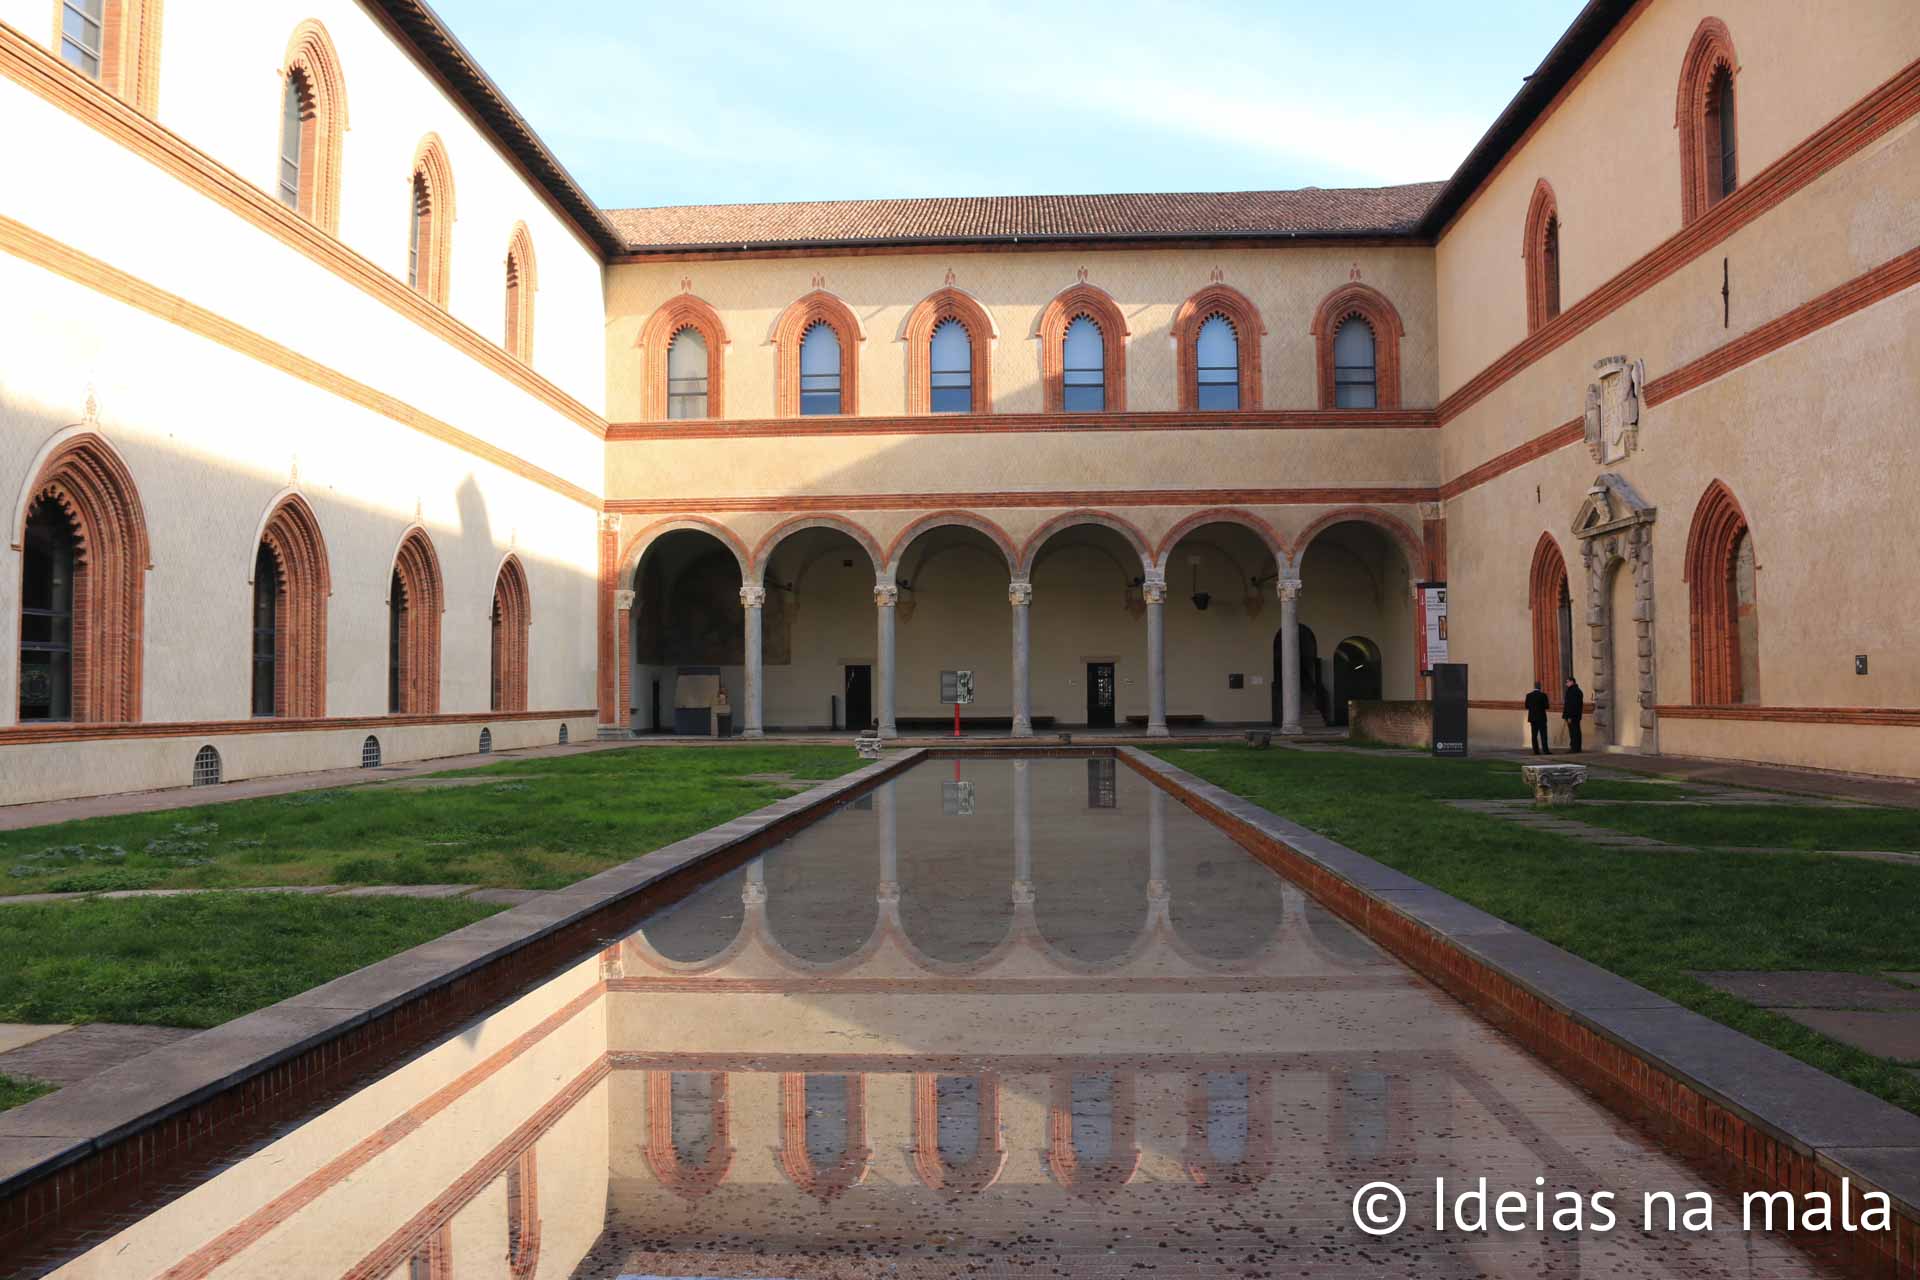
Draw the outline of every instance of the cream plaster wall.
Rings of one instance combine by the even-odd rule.
[[[445,143],[454,177],[456,216],[451,235],[450,312],[492,342],[504,338],[504,263],[515,221],[526,221],[534,244],[539,287],[535,302],[533,366],[597,412],[606,394],[600,335],[601,270],[597,252],[555,215],[546,200],[362,5],[346,0],[253,0],[241,6],[202,0],[167,0],[162,15],[157,120],[270,194],[277,190],[284,61],[295,27],[310,17],[324,24],[339,56],[348,109],[341,164],[340,237],[347,245],[404,280],[411,167],[417,145],[431,131]],[[162,211],[124,194],[103,204],[119,237],[127,231],[126,209],[137,209],[157,248],[197,276],[209,263],[172,238]],[[0,0],[0,20],[53,50],[55,6],[44,0]],[[76,198],[67,180],[84,169],[69,152],[57,152],[64,182],[47,184],[65,209]],[[257,288],[261,275],[239,274],[263,307],[273,298]],[[367,342],[364,329],[344,336]]]
[[[842,299],[861,322],[859,407],[861,416],[902,414],[906,405],[905,322],[919,300],[944,287],[948,275],[986,309],[997,331],[991,354],[992,407],[999,412],[1039,412],[1042,406],[1037,325],[1047,302],[1081,278],[1111,293],[1127,320],[1128,410],[1176,409],[1175,351],[1169,328],[1182,301],[1209,284],[1214,271],[1256,303],[1268,332],[1262,344],[1265,408],[1317,408],[1315,349],[1309,330],[1317,306],[1358,267],[1362,280],[1391,299],[1407,330],[1401,346],[1403,406],[1424,407],[1435,403],[1434,283],[1431,251],[1421,247],[1294,247],[1263,249],[940,253],[622,264],[607,272],[608,418],[619,422],[643,418],[643,359],[635,345],[650,314],[673,297],[688,290],[717,309],[725,326],[725,410],[728,418],[773,417],[776,352],[770,336],[786,306],[820,286]]]
[[[1658,0],[1639,15],[1447,232],[1435,251],[1439,298],[1439,393],[1443,397],[1527,335],[1522,247],[1526,211],[1537,181],[1544,176],[1555,189],[1562,221],[1562,301],[1568,307],[1681,229],[1680,160],[1674,113],[1682,59],[1702,18],[1712,15],[1727,23],[1739,62],[1736,89],[1739,181],[1743,184],[1911,61],[1920,47],[1920,9],[1906,0],[1859,0],[1846,6],[1843,22],[1829,6],[1775,3],[1771,0]],[[1738,275],[1744,317],[1749,291],[1775,267],[1790,274],[1798,268],[1791,257],[1768,257]],[[1708,309],[1704,289],[1693,315]],[[1717,253],[1712,288],[1719,286]]]

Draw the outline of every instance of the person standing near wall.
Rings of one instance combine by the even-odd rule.
[[[1581,724],[1585,707],[1584,693],[1573,677],[1566,678],[1562,717],[1567,722],[1569,737],[1569,752],[1576,755],[1582,752]]]
[[[1550,706],[1550,699],[1544,692],[1540,683],[1536,681],[1531,691],[1526,697],[1524,702],[1530,733],[1531,751],[1537,755],[1551,755],[1547,729],[1547,716]]]

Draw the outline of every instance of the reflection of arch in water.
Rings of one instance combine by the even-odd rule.
[[[1348,636],[1336,648],[1333,661],[1334,675],[1333,707],[1336,724],[1346,724],[1348,720],[1348,704],[1352,701],[1378,701],[1382,695],[1382,663],[1380,648],[1366,636]]]
[[[1196,1185],[1227,1194],[1239,1194],[1267,1180],[1273,1169],[1273,1096],[1271,1072],[1198,1072],[1188,1076],[1186,1173]]]
[[[1171,928],[1180,955],[1208,968],[1256,959],[1270,950],[1282,928],[1286,904],[1285,884],[1276,873],[1234,846],[1215,859],[1189,856],[1173,859],[1167,871]]]
[[[729,1078],[726,1073],[650,1071],[646,1074],[647,1134],[641,1153],[657,1182],[690,1200],[706,1195],[726,1179],[735,1153],[730,1141]]]
[[[877,899],[880,886],[870,845],[848,850],[848,856],[821,856],[826,850],[808,850],[809,855],[771,858],[766,863],[766,924],[768,941],[781,953],[795,958],[803,968],[841,967],[874,949],[880,941],[882,920]]]
[[[1351,1069],[1331,1072],[1328,1077],[1327,1130],[1326,1147],[1329,1166],[1352,1165],[1370,1169],[1391,1162],[1408,1160],[1415,1154],[1411,1082],[1404,1076],[1374,1069]]]
[[[1137,1172],[1141,1156],[1137,1143],[1135,1081],[1133,1072],[1116,1070],[1094,1073],[1063,1071],[1054,1075],[1048,1122],[1049,1145],[1044,1153],[1049,1170],[1058,1185],[1076,1195],[1108,1194],[1129,1183]]]
[[[994,1184],[1005,1168],[1007,1154],[1000,1123],[1000,1081],[991,1072],[972,1076],[921,1074],[914,1076],[913,1159],[917,1177],[930,1189],[950,1195],[981,1192]]]
[[[866,1141],[864,1074],[816,1075],[789,1073],[780,1077],[782,1142],[776,1154],[783,1172],[797,1187],[825,1202],[865,1179],[873,1155]]]

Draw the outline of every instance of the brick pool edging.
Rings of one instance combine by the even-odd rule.
[[[1482,1015],[1573,1080],[1732,1164],[1745,1185],[1802,1196],[1819,1189],[1838,1201],[1842,1178],[1850,1179],[1856,1199],[1863,1190],[1884,1190],[1894,1205],[1893,1224],[1886,1232],[1855,1231],[1848,1243],[1873,1273],[1920,1279],[1920,1118],[1600,968],[1439,890],[1273,813],[1135,747],[1118,747],[1115,754],[1154,783],[1215,824],[1360,931]]]
[[[822,817],[837,805],[913,766],[928,753],[908,749],[503,912],[0,1114],[0,1258],[15,1260],[87,1228],[88,1223],[280,1123],[290,1120],[366,1073],[379,1069],[603,946],[604,939]]]

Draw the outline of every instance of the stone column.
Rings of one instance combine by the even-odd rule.
[[[878,705],[878,734],[885,740],[899,737],[895,721],[895,609],[899,589],[891,581],[876,584],[874,592],[877,622],[877,640],[875,682]]]
[[[1281,578],[1277,584],[1281,603],[1281,623],[1282,657],[1280,677],[1282,684],[1282,734],[1295,735],[1301,733],[1301,683],[1298,614],[1298,596],[1302,584],[1300,580]]]
[[[1012,616],[1012,735],[1019,737],[1032,736],[1029,673],[1029,610],[1032,597],[1031,582],[1017,580],[1010,583],[1009,594]]]
[[[749,584],[741,586],[740,593],[744,617],[744,684],[742,736],[752,738],[764,737],[763,718],[763,610],[766,594],[765,586]]]
[[[1169,735],[1166,718],[1164,615],[1166,595],[1166,582],[1163,576],[1150,576],[1144,580],[1142,590],[1146,607],[1148,684],[1149,706],[1147,732],[1149,736],[1164,737]]]

